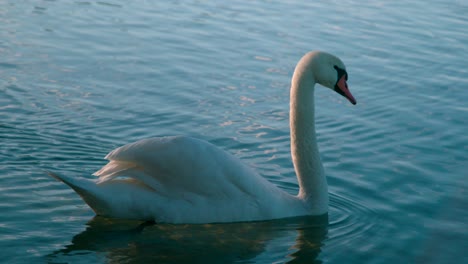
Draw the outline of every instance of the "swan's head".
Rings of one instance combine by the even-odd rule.
[[[331,89],[348,99],[352,104],[357,104],[355,99],[349,90],[347,85],[348,75],[344,63],[337,57],[331,54],[324,52],[319,51],[315,51],[310,53],[306,55],[310,60],[310,65],[316,82],[323,86]]]

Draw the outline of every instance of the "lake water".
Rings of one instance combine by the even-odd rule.
[[[468,263],[468,102],[468,5],[466,1],[259,1],[7,1],[0,1],[0,258],[4,263],[145,263],[149,261],[163,263],[285,263]],[[329,184],[330,208],[328,219],[305,218],[249,223],[204,225],[144,225],[140,222],[95,217],[90,208],[69,188],[46,175],[45,170],[92,179],[91,174],[107,162],[102,158],[115,147],[144,138],[166,135],[183,134],[205,139],[238,156],[279,187],[295,194],[298,188],[289,153],[289,83],[296,63],[304,53],[316,49],[328,51],[339,56],[347,64],[350,88],[359,103],[354,106],[330,90],[317,88],[316,106],[318,141]]]

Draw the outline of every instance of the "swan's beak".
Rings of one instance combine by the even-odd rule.
[[[334,90],[338,93],[345,97],[354,105],[357,103],[355,99],[349,90],[348,87],[346,80],[346,74],[345,74],[343,75],[342,75],[336,84]]]

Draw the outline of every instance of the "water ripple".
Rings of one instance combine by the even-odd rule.
[[[334,244],[332,243],[345,244],[350,243],[355,240],[366,239],[369,237],[368,231],[377,227],[377,223],[379,222],[379,216],[372,209],[352,200],[336,194],[330,194],[330,205],[329,216],[330,220],[329,243]]]

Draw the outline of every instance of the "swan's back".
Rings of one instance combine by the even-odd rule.
[[[152,177],[151,181],[141,180],[155,189],[159,189],[156,183],[164,184],[166,188],[170,187],[171,192],[180,194],[180,191],[190,192],[211,197],[216,196],[228,195],[233,192],[235,187],[248,193],[254,184],[263,184],[266,180],[261,177],[257,177],[256,173],[238,159],[225,151],[205,141],[183,136],[163,137],[145,139],[120,147],[109,153],[106,158],[111,162],[94,174],[100,177],[100,183],[113,179],[117,176],[127,176],[128,172],[137,171],[145,173]],[[234,185],[226,185],[227,181]],[[167,192],[170,190],[157,190]]]

